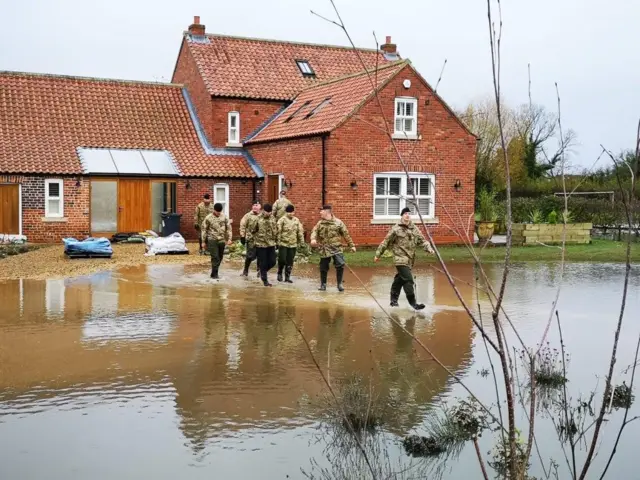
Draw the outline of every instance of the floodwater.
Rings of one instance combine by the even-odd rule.
[[[301,469],[309,471],[312,459],[322,464],[326,445],[317,434],[326,387],[294,322],[301,328],[315,357],[333,382],[357,373],[369,378],[382,398],[393,399],[393,412],[387,420],[386,431],[391,435],[421,434],[426,415],[454,397],[466,396],[460,386],[386,317],[353,273],[346,272],[347,292],[317,292],[314,266],[301,267],[295,284],[266,289],[255,279],[241,279],[236,271],[224,270],[222,282],[212,282],[198,266],[142,266],[65,280],[15,280],[0,284],[0,479],[255,479],[304,478]],[[570,381],[572,393],[588,392],[604,374],[622,293],[623,265],[569,264],[566,268],[559,306],[566,346],[571,354]],[[403,302],[393,315],[482,398],[492,399],[493,382],[477,373],[487,365],[484,346],[445,278],[433,269],[418,270],[418,297],[429,307],[416,315]],[[524,340],[531,345],[539,341],[547,321],[559,276],[558,264],[515,264],[509,282],[505,306]],[[619,365],[629,365],[640,328],[640,274],[636,265],[632,273]],[[355,269],[358,278],[387,307],[392,268]],[[477,309],[473,265],[450,266],[465,302]],[[611,473],[613,478],[635,478],[634,448],[623,443]],[[479,478],[477,465],[467,451],[446,473],[444,478]],[[543,455],[562,461],[560,450],[542,445]],[[488,276],[498,281],[501,271],[499,266],[488,266]],[[640,440],[635,424],[629,425],[628,439]],[[548,340],[557,342],[557,328],[552,328]],[[538,436],[554,432],[543,426]]]

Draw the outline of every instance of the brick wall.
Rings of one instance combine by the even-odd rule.
[[[225,183],[229,185],[230,218],[234,221],[232,223],[234,238],[239,236],[239,224],[243,215],[251,209],[253,198],[253,180],[223,179],[214,179],[179,179],[176,186],[177,192],[177,212],[182,214],[181,221],[181,234],[186,238],[192,240],[197,239],[197,234],[194,228],[193,216],[196,207],[202,200],[203,193],[213,194],[214,185],[218,183]]]
[[[397,140],[397,144],[411,171],[435,174],[435,214],[440,223],[429,228],[438,243],[461,241],[452,230],[465,231],[474,209],[475,161],[476,139],[464,129],[432,92],[408,66],[379,93],[386,116],[392,129],[395,96],[414,97],[418,99],[418,116],[417,133],[422,136],[422,140]],[[333,132],[327,141],[327,202],[333,204],[336,215],[346,223],[356,243],[361,244],[377,244],[384,236],[391,225],[372,225],[373,211],[373,175],[377,172],[403,171],[401,165],[386,134],[369,124],[385,128],[377,101],[373,99],[363,106],[359,113]],[[407,78],[411,80],[411,89],[405,89],[401,83]],[[453,187],[457,178],[463,187],[457,193]],[[358,191],[353,191],[350,184],[353,179],[358,183]],[[473,234],[473,220],[470,224],[469,235]]]
[[[90,224],[89,217],[89,179],[81,179],[81,185],[76,187],[76,178],[64,178],[63,188],[64,216],[63,221],[50,221],[42,220],[45,216],[45,178],[63,178],[61,177],[45,177],[25,176],[22,183],[23,234],[25,234],[30,242],[43,243],[60,243],[62,238],[71,237],[82,239],[89,235]]]
[[[239,112],[240,116],[240,138],[243,139],[258,128],[266,121],[274,115],[284,104],[284,102],[251,100],[242,99],[214,97],[211,101],[212,109],[212,122],[211,127],[208,131],[211,142],[214,147],[226,147],[228,139],[228,113],[234,111]]]
[[[210,142],[211,140],[211,134],[213,127],[211,97],[207,90],[203,80],[199,73],[196,63],[186,43],[186,40],[183,40],[174,73],[171,82],[185,85],[200,121]]]
[[[313,137],[288,141],[250,145],[249,150],[259,163],[265,174],[264,182],[259,188],[261,201],[266,202],[268,198],[269,174],[284,174],[286,183],[292,182],[293,186],[288,193],[288,198],[295,204],[297,214],[304,226],[306,238],[319,218],[318,211],[322,204],[322,141],[320,137]]]

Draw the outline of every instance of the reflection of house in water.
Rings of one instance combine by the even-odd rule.
[[[250,283],[247,288],[228,288],[223,285],[167,283],[167,278],[183,276],[180,267],[147,268],[139,267],[67,281],[17,281],[0,284],[0,299],[4,306],[0,318],[0,390],[12,389],[11,397],[0,395],[0,404],[18,399],[31,392],[39,399],[75,392],[77,396],[90,389],[93,396],[117,384],[121,401],[137,386],[151,386],[172,382],[180,428],[198,450],[209,438],[249,428],[291,427],[311,421],[318,416],[309,400],[324,392],[324,386],[291,319],[300,324],[321,366],[327,366],[329,350],[332,379],[355,372],[372,373],[381,393],[390,397],[396,406],[391,420],[393,429],[405,431],[418,423],[433,398],[446,391],[449,378],[406,334],[373,309],[348,307],[350,296],[334,297],[343,301],[316,302],[297,289],[261,289]],[[455,372],[469,364],[472,345],[472,328],[445,279],[428,271],[417,285],[426,300],[441,307],[426,316],[412,317],[408,310],[398,311],[398,319]],[[363,270],[363,279],[388,294],[389,276],[382,280]],[[456,266],[455,276],[473,280],[472,266]],[[463,295],[471,301],[472,288],[460,285]]]

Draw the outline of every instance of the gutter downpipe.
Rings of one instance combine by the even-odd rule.
[[[326,202],[326,141],[327,135],[321,135],[322,143],[322,205],[320,206],[324,206]]]

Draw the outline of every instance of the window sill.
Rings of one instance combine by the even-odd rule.
[[[375,218],[370,221],[370,224],[375,225],[391,225],[399,223],[400,217],[393,219],[394,218],[386,219],[375,219]],[[439,218],[427,218],[423,217],[424,223],[428,225],[433,224],[439,224]],[[420,219],[418,217],[410,219],[415,223],[419,223]]]
[[[42,216],[41,221],[45,223],[64,223],[68,222],[68,218],[66,217],[43,217]]]
[[[243,146],[243,144],[241,143],[226,143],[226,147],[231,148],[242,148]]]
[[[394,133],[391,137],[395,140],[420,140],[421,136],[414,134]]]

